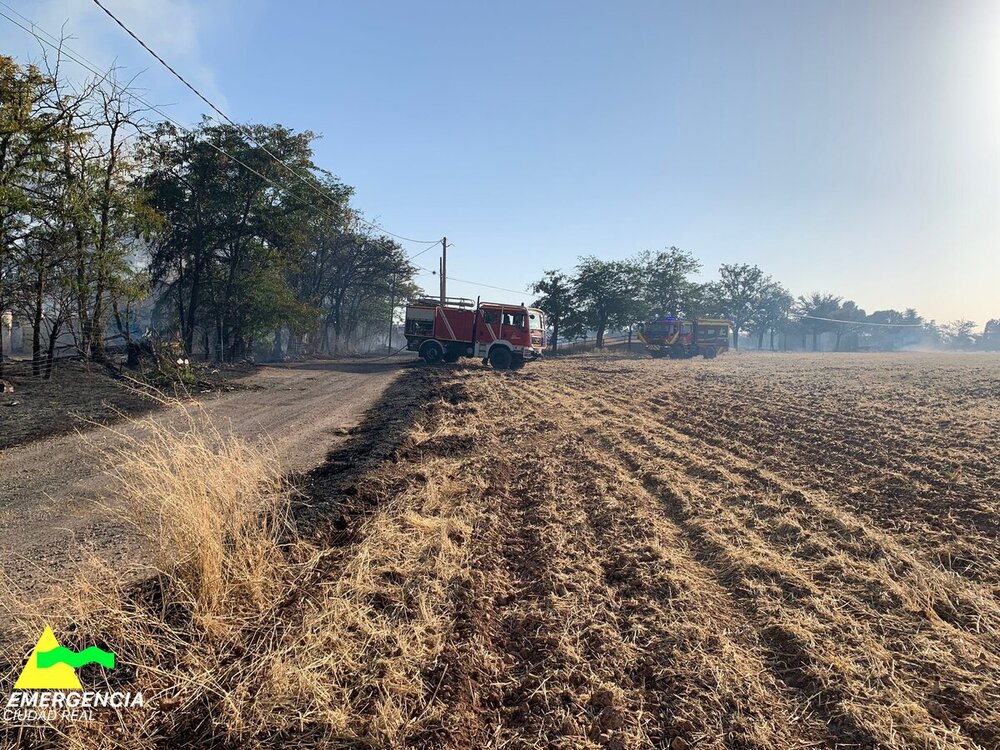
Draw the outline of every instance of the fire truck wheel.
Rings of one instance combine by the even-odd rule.
[[[428,364],[434,364],[440,362],[444,353],[440,344],[435,341],[430,341],[421,346],[420,355]]]
[[[492,349],[489,354],[489,361],[493,368],[497,370],[505,370],[510,367],[512,358],[511,353],[506,347],[498,346]]]
[[[675,344],[670,347],[669,356],[674,359],[679,359],[684,358],[685,354],[683,345],[679,344]]]
[[[523,356],[513,356],[510,366],[510,369],[514,370],[518,370],[524,368],[525,362]]]
[[[715,348],[710,347],[705,350],[703,355],[705,359],[714,359],[717,353]]]

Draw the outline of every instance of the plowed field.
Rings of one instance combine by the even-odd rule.
[[[1000,356],[907,355],[728,355],[714,360],[679,362],[592,354],[531,365],[515,373],[461,365],[406,368],[351,436],[300,483],[294,502],[300,536],[290,547],[270,546],[265,535],[212,538],[236,560],[220,568],[218,594],[203,605],[183,593],[203,578],[179,566],[151,601],[129,599],[118,609],[92,606],[83,633],[119,633],[121,663],[138,665],[130,686],[157,697],[151,711],[105,714],[99,727],[81,723],[67,734],[6,730],[6,746],[77,747],[168,748],[665,748],[681,750],[828,748],[997,750],[1000,746]],[[201,472],[160,471],[167,458],[144,462],[141,450],[135,459],[153,478],[141,497],[167,486],[182,494]],[[176,449],[255,487],[241,454],[191,453],[180,437]],[[243,497],[206,483],[204,493],[243,508]]]
[[[368,563],[387,570],[377,601],[384,626],[431,622],[431,644],[407,691],[393,685],[400,721],[386,725],[385,702],[358,702],[353,731],[389,742],[420,741],[451,747],[890,748],[1000,748],[1000,358],[993,356],[732,355],[711,361],[674,362],[598,355],[548,362],[505,374],[482,368],[424,368],[409,375],[404,387],[429,389],[431,401],[374,491],[395,501],[377,512],[364,545],[370,557],[386,522],[436,535],[437,543],[409,562],[397,545]],[[382,652],[375,674],[391,674],[402,656]]]

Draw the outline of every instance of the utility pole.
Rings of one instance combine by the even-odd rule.
[[[390,308],[389,323],[387,343],[387,350],[388,354],[392,355],[392,343],[391,338],[393,330],[395,303],[395,293],[396,275],[395,271],[392,275],[392,282],[390,294]]]
[[[440,303],[444,306],[447,294],[446,286],[447,276],[446,278],[447,268],[447,238],[443,236],[442,243],[442,255],[439,266],[440,268]]]

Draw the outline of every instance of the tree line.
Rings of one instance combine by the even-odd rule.
[[[29,330],[34,375],[48,375],[60,341],[90,360],[106,360],[110,349],[128,351],[132,359],[159,334],[181,353],[224,361],[239,360],[261,350],[334,353],[357,342],[375,328],[383,337],[393,302],[415,293],[414,268],[400,245],[373,229],[350,204],[353,189],[314,164],[314,133],[294,131],[281,125],[224,126],[205,121],[190,130],[153,120],[129,88],[118,81],[114,71],[74,87],[60,77],[58,60],[22,66],[10,57],[0,56],[0,312],[8,324],[13,316]],[[4,336],[0,334],[0,369],[4,358]]]
[[[866,348],[887,350],[911,347],[1000,350],[1000,318],[989,321],[981,333],[972,321],[960,320],[940,325],[919,315],[915,309],[865,311],[853,301],[833,294],[815,292],[797,297],[757,266],[741,263],[721,264],[717,279],[702,283],[693,278],[702,270],[702,263],[692,253],[673,247],[658,251],[646,251],[624,260],[606,260],[584,255],[571,273],[550,269],[532,287],[538,296],[534,304],[545,312],[552,331],[551,344],[554,351],[563,342],[593,337],[596,347],[602,347],[608,331],[625,331],[630,338],[642,323],[661,316],[726,318],[732,323],[733,345],[738,349],[742,338],[760,349],[788,348],[793,341],[796,348],[818,350],[823,334],[830,334],[835,351],[850,351]]]

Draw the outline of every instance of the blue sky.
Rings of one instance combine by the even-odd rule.
[[[819,290],[854,299],[868,309],[911,306],[939,321],[1000,316],[1000,2],[845,1],[719,2],[435,2],[216,0],[103,0],[109,7],[237,120],[276,122],[321,133],[316,160],[356,188],[355,205],[392,231],[416,238],[449,237],[449,275],[520,290],[549,268],[570,269],[583,253],[616,258],[675,244],[701,257],[708,279],[723,261],[756,263],[797,294]],[[123,65],[179,121],[196,122],[204,108],[88,0],[4,0],[51,32],[64,27],[72,47],[97,63]],[[37,43],[0,18],[0,49],[21,59],[38,56]],[[521,296],[451,281],[449,294],[520,301]],[[433,250],[418,261],[436,269]],[[436,291],[435,276],[418,279]]]

